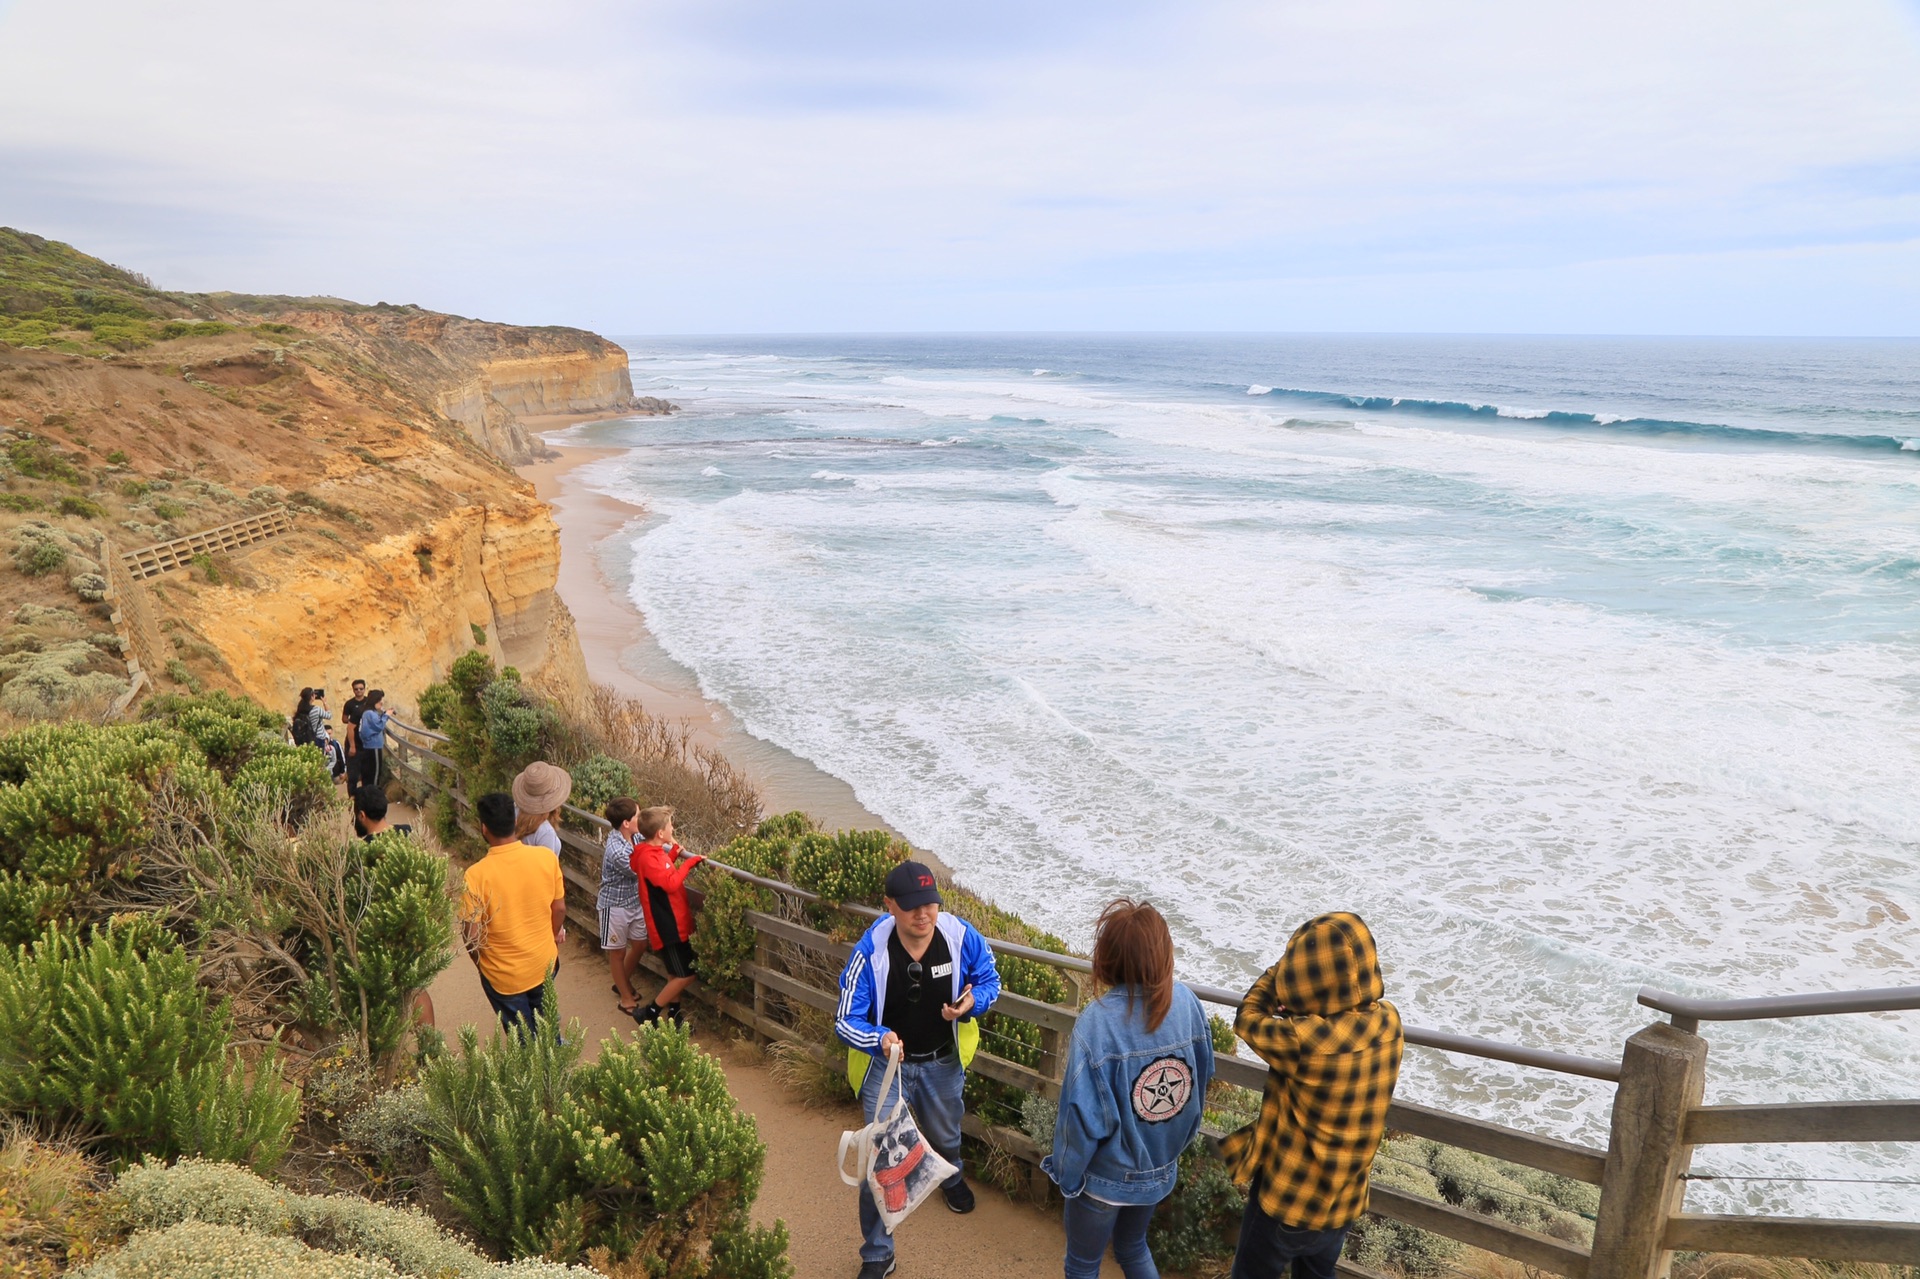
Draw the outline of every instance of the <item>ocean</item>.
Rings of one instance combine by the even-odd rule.
[[[1277,957],[1294,926],[1323,909],[1357,910],[1377,934],[1391,997],[1411,1024],[1607,1057],[1657,1015],[1633,1003],[1643,982],[1698,995],[1757,995],[1920,982],[1920,342],[1438,337],[889,337],[629,339],[636,392],[676,400],[680,414],[577,428],[570,439],[622,447],[589,482],[649,510],[621,551],[633,598],[666,655],[756,736],[848,782],[861,802],[1007,907],[1081,945],[1101,904],[1121,893],[1151,898],[1170,918],[1183,977],[1242,987]],[[1920,1096],[1920,1013],[1710,1027],[1710,1102]],[[1704,1148],[1695,1170],[1764,1180],[1695,1182],[1695,1208],[1911,1216],[1920,1168],[1911,1146]],[[1400,1093],[1603,1143],[1611,1087],[1414,1049]]]

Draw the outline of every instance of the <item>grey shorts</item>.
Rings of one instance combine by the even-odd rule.
[[[602,950],[623,950],[632,944],[645,943],[647,936],[645,918],[641,909],[637,906],[631,908],[617,907],[601,907],[598,912]]]

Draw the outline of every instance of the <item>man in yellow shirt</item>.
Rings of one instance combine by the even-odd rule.
[[[534,1016],[557,1017],[557,1009],[546,1007],[545,984],[557,967],[558,945],[565,940],[565,882],[558,862],[550,850],[528,846],[514,837],[515,809],[511,795],[497,792],[480,796],[474,806],[490,851],[466,872],[461,917],[463,942],[479,971],[483,988],[504,1029],[532,1028]]]

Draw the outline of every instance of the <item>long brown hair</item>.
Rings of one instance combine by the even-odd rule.
[[[1096,983],[1104,988],[1127,988],[1130,1012],[1136,999],[1143,999],[1147,1031],[1156,1031],[1170,1010],[1174,985],[1172,936],[1163,917],[1151,903],[1121,897],[1108,904],[1097,921],[1091,971]]]

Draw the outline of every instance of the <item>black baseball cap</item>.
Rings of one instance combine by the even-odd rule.
[[[910,910],[931,903],[940,903],[942,899],[938,891],[933,873],[926,865],[915,861],[906,861],[897,865],[888,873],[885,883],[885,896],[901,909]]]

